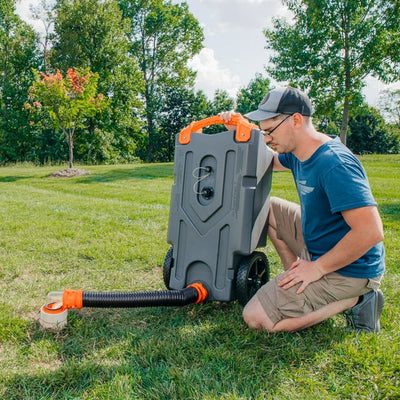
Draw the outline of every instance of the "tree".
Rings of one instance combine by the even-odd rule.
[[[155,159],[158,161],[172,161],[174,153],[176,136],[181,130],[192,122],[205,118],[210,115],[211,105],[202,91],[198,92],[185,88],[176,88],[172,87],[165,90],[164,94],[163,105],[160,111],[160,127],[158,131],[158,139],[155,144]]]
[[[223,111],[232,110],[234,107],[234,99],[229,95],[227,91],[219,89],[217,89],[214,94],[214,98],[212,102],[212,113],[216,115],[221,112]]]
[[[262,76],[259,72],[255,76],[255,78],[250,81],[247,87],[240,89],[237,95],[236,103],[237,103],[236,109],[239,113],[244,114],[257,109],[259,104],[270,89],[270,79]]]
[[[147,159],[153,162],[159,124],[158,113],[162,106],[163,93],[168,88],[192,87],[195,73],[190,70],[187,65],[188,60],[195,54],[199,52],[202,46],[203,36],[199,23],[189,11],[187,3],[175,4],[168,0],[118,0],[124,16],[130,19],[131,29],[129,36],[131,45],[131,54],[137,58],[144,81],[143,97],[145,102],[145,115],[147,136],[146,145]]]
[[[111,0],[58,0],[56,7],[54,45],[51,52],[51,60],[53,68],[59,68],[62,72],[70,68],[89,68],[93,72],[97,72],[103,83],[108,81],[115,70],[122,63],[126,62],[126,54],[130,48],[126,36],[129,30],[128,21],[122,18],[122,13],[115,1]]]
[[[27,92],[33,78],[33,73],[31,69],[39,66],[39,59],[37,49],[38,38],[31,28],[18,17],[15,12],[15,2],[11,0],[1,0],[0,5],[0,160],[5,161],[18,161],[25,160],[30,149],[28,115],[23,109]]]
[[[229,95],[227,91],[219,89],[217,89],[214,94],[214,97],[210,105],[208,116],[213,115],[217,115],[221,112],[231,110],[234,108],[234,99]],[[203,129],[203,132],[207,134],[213,134],[218,133],[225,130],[225,126],[217,124],[219,125],[212,125]]]
[[[99,76],[98,85],[99,92],[106,94],[109,100],[107,108],[102,114],[101,119],[94,121],[88,120],[85,129],[77,138],[77,153],[87,161],[96,162],[123,161],[132,161],[136,148],[135,142],[140,134],[142,122],[140,118],[143,111],[143,104],[139,94],[143,91],[143,80],[135,58],[129,55],[130,45],[128,41],[128,34],[130,30],[130,21],[123,18],[122,12],[115,0],[58,0],[56,10],[54,45],[51,52],[51,63],[54,69],[58,68],[64,72],[69,68],[88,68]]]
[[[383,154],[390,153],[400,153],[400,142],[398,133],[396,134],[385,122],[383,118],[378,111],[371,107],[365,106],[355,116],[350,118],[349,122],[350,132],[348,142],[348,146],[353,152],[358,154],[373,153]]]
[[[59,70],[54,74],[36,73],[36,79],[30,89],[29,93],[29,97],[32,103],[26,103],[26,108],[32,110],[38,109],[47,113],[53,123],[55,128],[61,129],[68,143],[69,153],[69,168],[73,168],[73,159],[74,137],[76,128],[84,126],[85,120],[94,115],[105,105],[105,100],[102,94],[96,95],[97,89],[98,73],[92,74],[87,70],[78,71],[69,68],[65,77],[61,74]]]
[[[277,52],[269,59],[274,65],[268,69],[272,76],[280,81],[288,81],[304,89],[308,89],[317,106],[317,113],[326,113],[340,105],[342,109],[342,121],[340,134],[342,142],[346,144],[346,138],[350,111],[362,103],[361,89],[366,85],[364,79],[370,74],[387,83],[399,79],[400,65],[400,36],[398,25],[400,11],[399,0],[283,0],[283,3],[294,13],[294,23],[290,24],[282,19],[274,19],[274,29],[265,31],[268,48]]]

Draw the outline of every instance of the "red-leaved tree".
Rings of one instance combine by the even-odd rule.
[[[26,108],[32,111],[41,111],[46,113],[49,117],[56,129],[61,129],[68,143],[69,153],[69,168],[73,168],[73,159],[74,135],[78,127],[84,127],[87,118],[92,117],[106,105],[105,95],[97,94],[98,73],[91,73],[88,69],[80,70],[76,70],[69,68],[65,76],[58,70],[53,74],[47,74],[35,72],[35,80],[29,90],[29,98],[30,102],[26,104]]]

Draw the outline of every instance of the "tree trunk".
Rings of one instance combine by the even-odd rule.
[[[343,144],[346,145],[347,141],[347,134],[349,118],[349,101],[347,95],[345,98],[343,110],[343,115],[341,128],[340,133],[340,138]]]
[[[69,168],[72,169],[73,167],[73,132],[69,132],[68,142],[69,148]]]
[[[155,134],[154,121],[154,103],[151,91],[149,87],[149,83],[145,82],[146,87],[145,90],[146,115],[148,141],[147,156],[147,162],[154,162],[154,138]]]
[[[350,45],[349,33],[350,31],[348,15],[344,12],[343,18],[343,22],[344,48],[344,66],[345,70],[344,95],[343,115],[341,128],[340,133],[340,139],[345,146],[347,142],[347,134],[349,118],[349,109],[350,105],[349,100],[349,95],[351,87],[351,70],[350,49],[349,51]]]
[[[9,37],[9,33],[7,30],[6,35],[7,35],[6,42],[3,49],[4,55],[4,59],[2,79],[1,85],[0,89],[3,91],[8,80],[8,66],[9,50],[8,45]],[[10,101],[6,99],[2,112],[4,119],[5,120],[6,120],[7,112],[7,104]]]

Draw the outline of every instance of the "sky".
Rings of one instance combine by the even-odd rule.
[[[202,89],[209,97],[218,88],[226,90],[232,95],[241,87],[246,86],[256,73],[265,74],[265,66],[268,61],[268,54],[265,48],[266,43],[263,30],[272,27],[272,17],[290,17],[289,11],[281,5],[280,0],[187,0],[190,10],[198,20],[203,28],[205,37],[204,48],[199,55],[195,56],[191,63],[192,68],[198,71],[197,87]]]
[[[233,98],[240,87],[246,87],[250,81],[258,73],[265,75],[265,66],[268,62],[269,55],[265,47],[266,43],[263,31],[272,27],[272,18],[283,17],[290,20],[291,14],[282,4],[280,0],[186,0],[190,10],[202,27],[205,35],[204,48],[190,62],[190,67],[197,71],[196,89],[201,90],[211,99],[217,89],[226,90]],[[29,23],[37,30],[42,29],[40,22],[30,20],[30,5],[37,6],[41,0],[17,0],[17,11],[22,18]],[[376,105],[381,91],[386,87],[374,78],[369,78],[364,93],[369,104]],[[275,87],[280,84],[271,80]]]

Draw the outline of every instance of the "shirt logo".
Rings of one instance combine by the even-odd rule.
[[[310,193],[314,190],[314,187],[310,187],[306,185],[306,181],[304,180],[300,181],[297,181],[297,185],[299,193],[302,196],[306,195]]]

